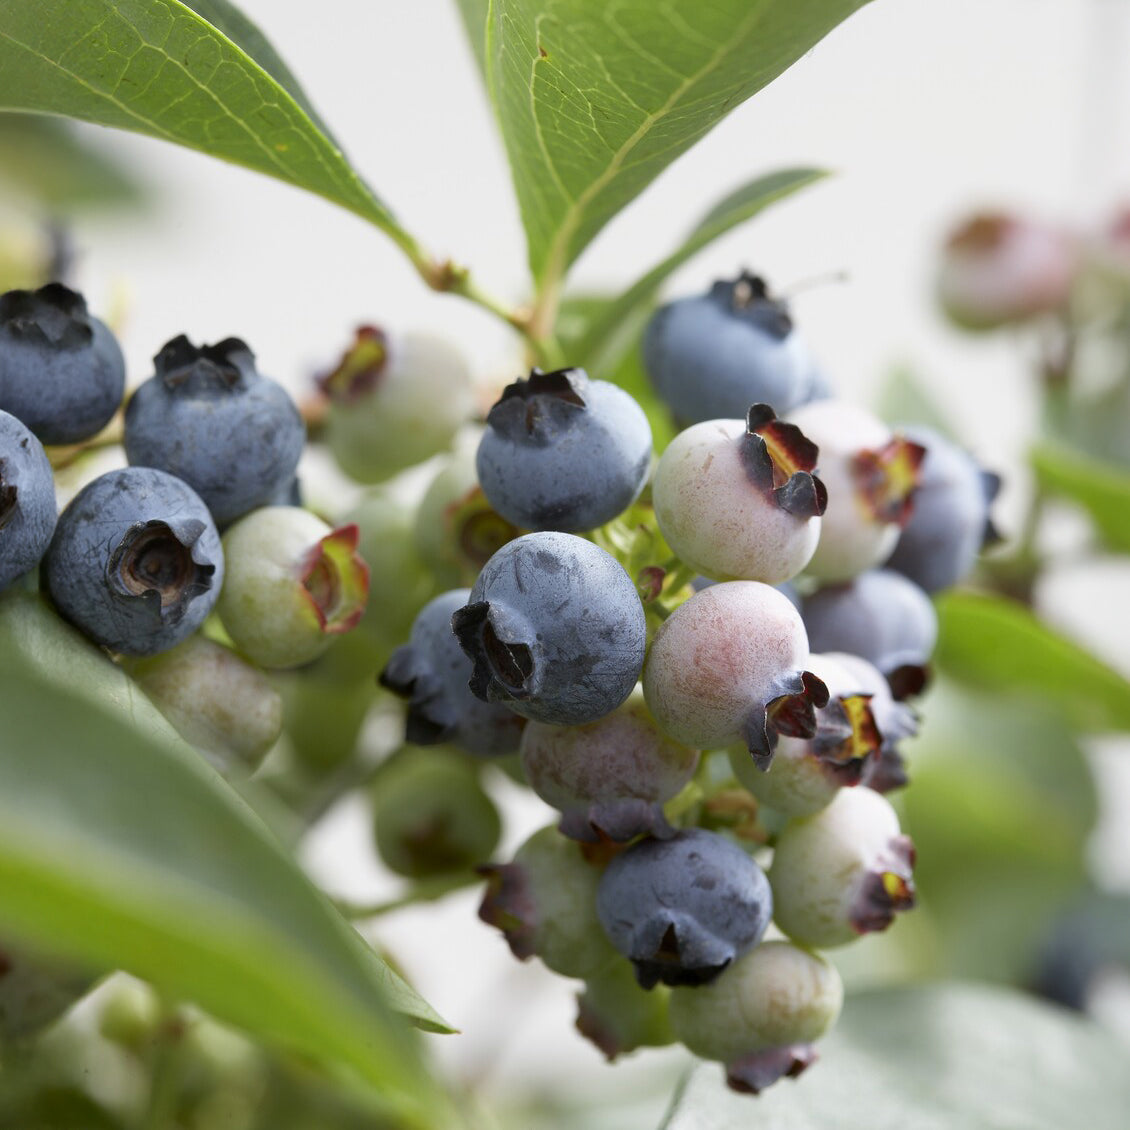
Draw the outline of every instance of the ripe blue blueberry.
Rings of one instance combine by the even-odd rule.
[[[772,914],[772,895],[766,875],[745,851],[716,833],[694,828],[680,831],[672,839],[643,839],[612,860],[600,880],[596,909],[604,930],[615,947],[632,961],[639,983],[647,989],[661,981],[669,985],[702,985],[712,980],[727,966],[761,940]]]
[[[927,666],[936,642],[938,629],[937,614],[927,594],[913,581],[890,569],[867,570],[845,583],[827,585],[804,597],[801,609],[811,648],[819,652],[846,652],[866,659],[885,675],[899,698],[922,691],[927,677]]]
[[[409,643],[396,648],[379,678],[382,685],[408,700],[405,740],[418,746],[449,742],[479,756],[497,756],[517,751],[525,720],[503,703],[484,702],[472,693],[468,685],[472,675],[472,664],[452,630],[452,615],[467,604],[471,589],[456,589],[435,597],[424,606],[413,622]]]
[[[289,496],[305,440],[305,426],[289,394],[279,384],[258,374],[251,350],[237,337],[197,348],[183,334],[169,341],[154,358],[155,375],[141,385],[131,397],[125,415],[124,444],[130,464],[158,468],[185,480],[204,500],[221,527],[255,508],[268,505],[280,495]]]
[[[49,545],[55,526],[57,512],[52,468],[40,442],[20,420],[6,412],[0,411],[0,591],[40,562]]]
[[[534,369],[528,379],[520,379],[509,385],[490,411],[475,461],[480,485],[494,509],[511,523],[527,529],[576,532],[598,527],[624,511],[639,496],[648,475],[652,451],[651,429],[641,408],[626,391],[608,382],[590,380],[582,369],[567,369],[546,373]]]
[[[43,565],[48,592],[61,614],[94,641],[114,651],[130,655],[148,655],[170,649],[197,629],[214,606],[224,577],[224,562],[219,535],[206,505],[189,486],[173,476],[151,468],[129,467],[104,474],[82,489],[61,514]]]
[[[762,278],[743,273],[737,280],[716,282],[707,294],[676,300],[658,309],[646,328],[642,344],[644,366],[656,390],[681,425],[722,418],[743,418],[752,403],[766,403],[782,415],[825,391],[807,346],[795,329],[784,301],[771,297]]]
[[[107,325],[89,314],[83,296],[58,283],[51,283],[36,291],[12,290],[0,296],[0,408],[18,417],[45,444],[69,444],[88,439],[104,427],[121,403],[125,385],[125,368],[121,349]]]
[[[453,614],[452,625],[463,649],[473,661],[470,689],[483,701],[507,703],[515,711],[536,721],[567,725],[588,723],[612,711],[628,697],[640,676],[646,648],[646,620],[641,600],[628,574],[612,556],[589,541],[567,533],[541,532],[522,536],[502,546],[485,565],[472,590],[467,605]]]
[[[886,567],[904,575],[928,592],[935,592],[958,583],[970,573],[982,548],[999,537],[988,514],[990,506],[1000,488],[1000,477],[982,469],[970,454],[933,430],[921,427],[906,427],[905,435],[927,448],[920,470],[920,479],[909,520],[903,527]]]

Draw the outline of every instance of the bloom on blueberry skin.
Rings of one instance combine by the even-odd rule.
[[[408,701],[405,740],[422,746],[445,742],[455,744],[473,754],[486,757],[516,752],[526,720],[502,703],[485,702],[471,692],[469,685],[473,667],[452,629],[452,615],[467,604],[471,589],[455,589],[434,598],[421,609],[412,626],[409,642],[396,648],[379,677],[380,684]]]
[[[642,359],[651,383],[681,426],[715,419],[743,417],[751,403],[767,403],[782,415],[821,393],[821,381],[807,345],[795,328],[785,302],[771,295],[763,279],[744,271],[736,280],[717,280],[706,294],[675,300],[659,308],[646,326],[642,343]]]
[[[743,849],[716,833],[690,827],[667,839],[643,839],[611,860],[599,882],[597,912],[605,932],[617,950],[632,961],[640,985],[647,989],[661,981],[668,985],[701,985],[709,982],[738,957],[760,941],[772,915],[772,895],[764,872]]]
[[[57,282],[33,291],[16,290],[0,295],[0,408],[21,420],[45,445],[72,444],[92,437],[108,423],[121,403],[125,386],[125,363],[119,344],[107,326],[89,313],[83,296]]]
[[[0,410],[0,590],[37,565],[47,550],[55,528],[57,513],[53,471],[45,451],[36,437],[19,419]]]
[[[171,648],[194,632],[214,607],[226,572],[219,533],[205,504],[186,483],[157,469],[129,467],[104,473],[81,490],[61,513],[43,563],[46,587],[59,612],[92,640],[124,655],[150,655]]]
[[[584,724],[611,712],[628,697],[639,678],[646,647],[646,619],[641,601],[628,574],[610,554],[588,541],[567,533],[547,531],[525,535],[505,544],[489,559],[472,589],[467,605],[453,613],[452,628],[474,665],[469,688],[483,701],[504,703],[529,719],[563,725]]]
[[[574,368],[547,372],[534,369],[528,378],[510,383],[489,412],[476,461],[479,482],[492,507],[507,520],[525,529],[576,532],[601,526],[625,510],[638,497],[646,481],[652,456],[652,437],[646,415],[633,398],[621,388],[606,381],[591,380],[583,370]]]
[[[237,649],[265,668],[289,668],[310,662],[327,648],[334,635],[351,630],[362,617],[368,596],[368,569],[356,551],[359,537],[357,526],[345,526],[335,530],[311,512],[292,507],[263,507],[243,516],[226,531],[223,541],[228,567],[216,611]]]
[[[281,495],[289,496],[305,441],[305,426],[295,404],[282,386],[258,373],[253,353],[243,341],[233,337],[213,345],[195,346],[183,334],[167,342],[154,358],[155,373],[132,394],[125,413],[123,442],[130,464],[159,468],[184,480],[204,499],[220,527],[257,507],[269,505]]]

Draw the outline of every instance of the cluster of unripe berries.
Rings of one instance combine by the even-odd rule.
[[[907,782],[898,742],[918,728],[906,699],[923,689],[937,628],[930,594],[968,574],[985,538],[996,481],[950,441],[921,429],[893,430],[865,409],[833,398],[786,311],[757,278],[746,275],[660,309],[643,336],[644,361],[656,389],[683,428],[656,460],[645,413],[621,388],[572,369],[532,373],[508,386],[490,410],[462,494],[445,487],[452,542],[482,552],[468,531],[488,528],[499,544],[475,563],[473,580],[431,599],[383,670],[381,682],[407,700],[406,738],[417,745],[445,743],[478,758],[518,753],[523,781],[560,814],[558,825],[535,834],[508,864],[491,864],[480,917],[502,929],[514,953],[584,982],[577,1025],[611,1057],[639,1046],[679,1040],[699,1055],[723,1062],[732,1087],[754,1092],[805,1067],[841,1007],[842,987],[835,967],[818,952],[883,928],[914,902],[913,849],[884,793]],[[454,817],[436,807],[428,820],[449,829]]]

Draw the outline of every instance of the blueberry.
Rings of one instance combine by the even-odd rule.
[[[900,833],[897,815],[886,799],[869,788],[842,789],[829,804],[812,816],[790,821],[779,835],[768,876],[773,890],[775,924],[800,945],[822,948],[844,945],[866,932],[886,930],[897,913],[915,906],[913,878],[914,850],[910,839]]]
[[[476,408],[472,375],[464,357],[445,340],[432,334],[413,332],[389,334],[369,325],[358,329],[354,343],[345,353],[336,368],[319,382],[329,401],[326,423],[326,442],[342,470],[360,483],[376,483],[447,449],[459,427],[471,418]]]
[[[575,1027],[601,1051],[609,1062],[640,1047],[658,1047],[670,1045],[675,1039],[668,1016],[669,991],[657,987],[644,991],[634,976],[631,964],[618,958],[605,969],[585,980],[584,990],[578,994]]]
[[[643,607],[630,577],[612,556],[589,541],[563,532],[541,532],[522,536],[504,545],[485,565],[470,594],[467,606],[455,612],[451,622],[461,645],[474,664],[469,687],[483,701],[506,703],[519,714],[537,721],[566,725],[589,723],[617,708],[629,695],[639,678],[646,647],[646,623]]]
[[[597,974],[619,958],[601,928],[595,908],[601,871],[599,866],[588,861],[577,843],[560,835],[555,828],[547,827],[535,833],[520,847],[511,863],[488,865],[480,869],[489,882],[479,910],[480,919],[501,929],[513,954],[522,961],[537,955],[548,968],[564,976],[586,978]]]
[[[888,556],[910,514],[924,448],[894,432],[874,414],[854,404],[839,400],[812,401],[791,413],[790,418],[819,449],[817,472],[826,486],[828,502],[822,517],[819,542],[805,569],[806,574],[822,581],[845,580],[881,563]]]
[[[45,444],[71,444],[90,438],[105,426],[120,405],[125,388],[125,367],[121,349],[107,325],[89,314],[83,296],[56,282],[34,291],[12,290],[0,296],[0,408],[18,417]]]
[[[52,468],[40,442],[20,420],[6,412],[0,411],[0,591],[40,562],[49,545],[55,526],[57,512]]]
[[[818,450],[795,426],[776,419],[769,405],[758,404],[743,412],[743,418],[705,421],[680,432],[665,450],[657,466],[651,491],[657,523],[673,552],[689,567],[714,580],[750,580],[773,584],[791,579],[805,567],[816,549],[827,499],[822,481],[813,475]]]
[[[598,527],[624,511],[642,491],[650,466],[652,442],[648,420],[636,401],[622,389],[607,382],[590,380],[582,369],[568,369],[545,373],[535,369],[528,378],[510,384],[489,412],[476,460],[479,481],[494,510],[513,523],[530,530],[582,531]]]
[[[447,741],[479,756],[495,756],[516,752],[525,720],[504,704],[484,702],[473,694],[468,686],[473,666],[452,630],[452,615],[468,603],[470,589],[455,589],[434,598],[423,607],[413,623],[409,642],[396,649],[379,677],[382,685],[408,700],[405,740],[423,746]]]
[[[203,498],[221,527],[255,508],[271,504],[280,494],[289,496],[305,440],[305,426],[289,394],[279,384],[258,374],[253,355],[245,343],[233,337],[214,345],[194,346],[183,334],[169,341],[154,357],[155,373],[131,397],[125,415],[124,444],[130,464],[161,469],[186,481]]]
[[[260,507],[238,520],[224,533],[223,546],[228,573],[217,603],[217,613],[236,647],[256,664],[272,670],[302,666],[324,653],[336,636],[353,630],[363,615],[369,595],[369,573],[358,553],[359,531],[355,524],[334,528],[309,511],[291,507]]]
[[[521,756],[524,775],[532,790],[562,813],[561,832],[577,840],[626,842],[642,834],[668,836],[672,834],[661,806],[677,794],[690,779],[699,761],[698,752],[666,737],[657,727],[638,689],[616,711],[583,726],[557,726],[531,721],[522,733]]]
[[[496,848],[502,829],[498,810],[480,783],[474,764],[458,750],[447,748],[422,749],[406,745],[382,768],[371,789],[374,837],[380,858],[394,873],[414,879],[465,872],[489,858]]]
[[[643,839],[612,860],[600,881],[596,905],[600,922],[615,947],[632,961],[639,983],[646,989],[661,981],[669,985],[700,985],[709,982],[734,960],[759,942],[770,921],[773,898],[766,875],[746,852],[718,834],[695,828],[682,830],[671,839]]]
[[[219,535],[206,505],[188,485],[168,473],[148,468],[130,467],[105,473],[82,489],[62,512],[43,564],[48,593],[63,616],[96,642],[125,655],[150,655],[173,647],[199,627],[216,602],[224,576],[224,561]]]
[[[716,282],[707,294],[678,300],[659,308],[647,326],[642,344],[644,366],[656,390],[681,425],[723,418],[743,418],[751,404],[766,403],[781,415],[825,392],[805,342],[796,331],[784,301],[771,297],[762,278],[743,273],[737,280]]]
[[[840,974],[826,958],[785,941],[768,941],[744,955],[707,987],[673,989],[669,1009],[672,1030],[688,1049],[701,1057],[725,1064],[728,1085],[739,1092],[756,1094],[782,1077],[795,1077],[818,1057],[813,1043],[830,1029],[841,1011],[844,993]]]
[[[867,570],[845,583],[824,586],[803,598],[801,609],[811,648],[820,652],[847,652],[867,660],[888,678],[897,697],[919,692],[925,685],[929,660],[936,642],[938,629],[937,614],[927,594],[913,581],[890,569]]]
[[[933,430],[920,427],[907,427],[904,434],[926,448],[912,511],[886,564],[931,593],[957,584],[970,573],[982,548],[998,536],[989,516],[989,508],[1000,487],[1000,478],[981,467],[968,453]]]
[[[695,748],[714,749],[743,741],[762,768],[768,766],[779,733],[811,737],[816,727],[815,709],[827,702],[827,687],[804,667],[809,651],[802,620],[788,598],[767,584],[749,581],[729,581],[702,589],[676,608],[659,629],[651,645],[643,675],[643,689],[649,707],[660,726],[675,739]]]

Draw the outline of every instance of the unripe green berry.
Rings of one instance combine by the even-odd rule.
[[[802,945],[824,948],[842,945],[867,932],[887,929],[896,913],[914,906],[913,866],[914,848],[908,837],[901,835],[897,816],[887,799],[868,788],[842,789],[828,806],[812,816],[791,821],[779,835],[768,874],[774,895],[774,920],[781,930]]]
[[[334,635],[352,629],[361,618],[368,594],[368,569],[357,553],[358,527],[346,525],[335,531],[311,512],[295,507],[266,507],[251,512],[231,526],[224,535],[223,544],[227,572],[216,608],[222,623],[239,650],[264,668],[289,668],[306,664],[325,651]]]
[[[577,995],[578,1012],[575,1024],[579,1032],[598,1047],[610,1062],[619,1056],[641,1047],[659,1047],[671,1044],[675,1039],[668,1015],[669,988],[660,984],[647,991],[641,987],[629,962],[621,960],[614,962],[602,971],[587,979],[584,990]]]
[[[675,1035],[696,1055],[725,1064],[728,1084],[736,1090],[757,1092],[783,1076],[798,1074],[817,1057],[812,1044],[829,1030],[842,1008],[843,986],[837,969],[825,958],[786,941],[770,941],[748,952],[707,986],[673,988],[670,1003],[670,1022]]]
[[[589,978],[613,962],[622,960],[606,937],[596,913],[596,894],[602,868],[588,862],[577,843],[561,835],[555,827],[547,827],[532,835],[519,849],[512,863],[484,868],[489,884],[478,916],[502,930],[514,955],[523,961],[537,954],[552,971],[568,977]]]
[[[247,768],[256,767],[279,737],[282,725],[282,702],[280,696],[262,672],[225,647],[196,633],[169,651],[138,661],[129,670],[144,691],[185,740],[213,759],[221,769],[237,762]]]
[[[465,871],[487,860],[496,848],[502,830],[497,808],[481,786],[474,763],[460,751],[445,747],[404,746],[378,776],[371,790],[375,842],[381,858],[390,869],[413,880]]]

